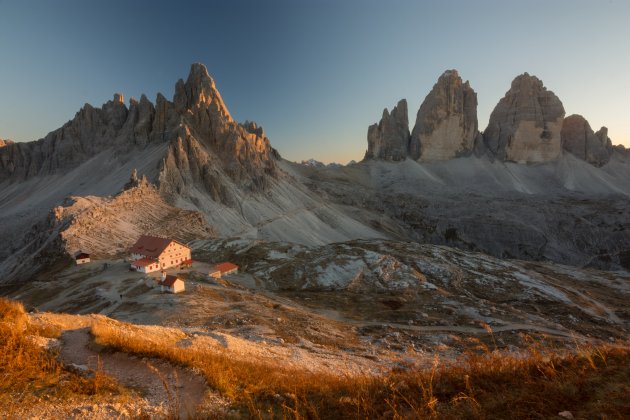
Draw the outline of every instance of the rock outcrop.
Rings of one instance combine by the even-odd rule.
[[[601,166],[607,163],[610,159],[612,148],[612,144],[607,135],[607,128],[603,127],[595,134],[586,119],[580,115],[574,114],[564,119],[561,133],[562,145],[563,149],[571,153],[577,157],[590,163],[595,166]]]
[[[10,140],[6,139],[1,139],[0,137],[0,148],[3,147],[13,144],[14,142]]]
[[[562,103],[555,94],[544,87],[542,81],[534,76],[525,73],[516,77],[512,83],[510,89],[499,102],[491,114],[489,124],[483,134],[486,145],[493,155],[500,160],[505,160],[523,163],[528,162],[543,162],[555,160],[560,156],[562,148],[561,143],[561,130],[565,113]]]
[[[72,255],[74,251],[89,249],[93,257],[102,258],[124,253],[142,234],[150,234],[176,238],[182,242],[216,236],[216,230],[208,224],[203,215],[197,211],[185,210],[167,204],[159,194],[156,188],[143,177],[138,177],[134,170],[127,189],[113,197],[71,197],[64,204],[53,209],[49,218],[54,228],[58,228],[66,252]]]
[[[166,196],[174,199],[200,188],[209,193],[214,200],[233,205],[229,189],[233,187],[232,183],[249,191],[263,191],[269,186],[270,178],[277,177],[276,155],[262,129],[253,122],[238,124],[233,120],[205,66],[201,64],[193,64],[186,83],[180,79],[176,85],[174,99],[172,103],[162,97],[158,97],[156,120],[160,119],[160,124],[171,128],[172,138],[162,164],[159,179],[160,192]]]
[[[425,98],[417,114],[416,122],[411,135],[409,154],[411,158],[425,161],[446,160],[460,156],[470,155],[473,151],[475,140],[478,134],[477,107],[477,96],[468,81],[464,83],[456,70],[447,70],[440,77],[430,93]]]
[[[368,149],[365,155],[365,160],[372,159],[378,159],[398,161],[404,160],[407,156],[409,137],[409,128],[407,102],[403,99],[392,109],[391,113],[385,108],[379,123],[371,125],[368,129],[367,140],[368,138]]]

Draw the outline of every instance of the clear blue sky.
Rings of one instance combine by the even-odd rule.
[[[186,77],[192,61],[206,64],[234,118],[255,120],[264,127],[273,145],[289,160],[314,159],[344,162],[364,156],[367,127],[379,119],[384,107],[391,108],[400,98],[408,98],[412,126],[418,107],[439,76],[445,69],[456,68],[478,93],[480,130],[486,127],[489,115],[516,75],[526,71],[537,76],[561,98],[568,114],[584,114],[595,130],[606,124],[613,142],[630,146],[630,1],[614,0],[446,0],[426,1],[316,0],[220,1],[138,1],[0,0],[0,137],[23,141],[38,139],[70,120],[86,101],[98,107],[118,92],[138,98],[144,92],[153,102],[158,91],[172,98],[176,79]]]

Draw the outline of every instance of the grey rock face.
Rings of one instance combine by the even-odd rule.
[[[577,157],[590,163],[596,166],[601,166],[607,163],[610,159],[612,149],[612,145],[607,135],[607,130],[604,126],[596,135],[591,128],[588,122],[582,116],[574,114],[564,119],[561,132],[562,144],[563,149],[571,153]]]
[[[440,77],[430,93],[426,97],[418,111],[415,125],[412,132],[409,151],[410,157],[425,161],[446,160],[456,157],[471,154],[478,132],[477,109],[477,96],[468,81],[464,83],[456,70],[447,70]]]
[[[277,157],[262,129],[254,123],[240,125],[234,122],[205,66],[201,64],[193,64],[186,82],[179,80],[176,85],[173,103],[158,93],[155,106],[143,94],[140,101],[131,98],[129,108],[125,107],[123,95],[118,93],[100,109],[87,104],[64,126],[36,142],[9,144],[0,149],[0,181],[7,180],[16,181],[70,170],[103,151],[114,150],[122,159],[135,148],[142,148],[151,143],[169,143],[162,165],[160,178],[166,183],[173,181],[175,185],[159,185],[162,192],[179,193],[198,182],[214,191],[222,189],[217,180],[231,178],[236,187],[243,187],[257,191],[264,189],[268,182],[267,177],[275,177],[277,169],[274,161]],[[210,175],[218,171],[226,176],[214,177]],[[167,170],[179,172],[166,174]]]
[[[250,121],[245,121],[241,126],[248,132],[252,134],[254,134],[260,137],[265,137],[265,134],[262,126],[257,126],[256,122]]]
[[[595,136],[599,139],[599,143],[603,145],[606,149],[608,151],[609,155],[614,151],[614,147],[611,140],[608,136],[608,128],[606,127],[601,127],[596,133],[595,131]],[[628,150],[622,145],[618,145],[625,150]]]
[[[562,103],[555,94],[544,87],[542,81],[534,76],[525,73],[516,77],[512,83],[511,88],[499,102],[491,114],[489,124],[484,133],[484,139],[490,151],[499,159],[520,162],[543,162],[557,159],[561,152],[561,137],[560,133],[565,113]]]
[[[365,160],[372,159],[378,159],[399,161],[403,160],[407,157],[407,153],[409,138],[409,128],[407,102],[404,98],[398,102],[390,114],[386,108],[379,123],[371,125],[368,129],[368,149],[365,155]]]
[[[128,109],[122,101],[121,94],[116,94],[113,100],[106,103],[99,109],[86,103],[73,119],[38,141],[12,144],[0,149],[0,181],[7,179],[14,181],[26,179],[39,175],[47,175],[72,169],[88,159],[107,149],[113,149],[119,151],[127,151],[139,144],[146,143],[147,139],[136,138],[135,131],[142,132],[142,125],[136,125],[136,114]]]

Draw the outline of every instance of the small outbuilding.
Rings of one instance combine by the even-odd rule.
[[[140,258],[142,259],[135,260],[131,262],[131,269],[140,272],[144,273],[148,273],[153,272],[159,270],[159,261],[147,258]]]
[[[85,253],[83,252],[79,252],[75,257],[75,261],[77,265],[81,265],[83,264],[90,263],[91,259],[90,258],[90,254]]]
[[[238,273],[238,271],[239,267],[236,265],[230,262],[225,262],[217,264],[212,268],[215,270],[220,272],[220,276],[219,277]]]
[[[184,281],[180,278],[176,276],[170,275],[166,275],[163,271],[162,278],[159,284],[162,292],[172,293],[176,294],[185,291],[185,285]]]
[[[208,277],[218,279],[216,278],[221,278],[221,271],[215,268],[213,268],[209,270]]]

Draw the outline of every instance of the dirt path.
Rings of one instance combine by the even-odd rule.
[[[95,371],[100,363],[104,372],[112,376],[124,386],[140,390],[151,404],[163,405],[172,413],[176,412],[182,418],[194,417],[198,407],[204,399],[206,388],[205,382],[202,377],[182,368],[173,366],[166,362],[153,359],[149,360],[142,359],[120,352],[110,353],[93,351],[89,346],[90,340],[89,327],[64,331],[61,337],[62,344],[60,356],[64,363],[85,366]],[[157,371],[152,370],[149,366],[153,366]]]
[[[429,326],[411,325],[385,321],[372,321],[352,319],[344,316],[339,311],[317,308],[305,307],[288,298],[276,294],[270,291],[259,288],[256,290],[274,301],[282,302],[285,306],[300,310],[312,312],[329,319],[358,327],[391,327],[406,330],[420,332],[455,332],[473,334],[486,334],[489,332],[485,328],[465,325],[433,325]],[[493,332],[499,332],[516,330],[537,332],[541,332],[563,337],[574,337],[571,331],[530,324],[508,322],[504,325],[494,326],[491,327]]]

